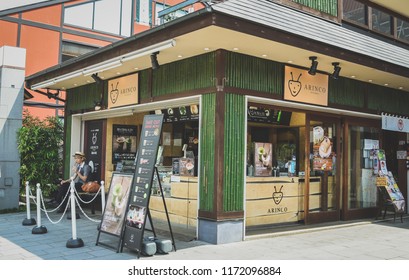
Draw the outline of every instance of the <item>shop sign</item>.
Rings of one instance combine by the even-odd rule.
[[[86,134],[87,136],[85,144],[86,149],[86,155],[88,162],[92,169],[93,179],[98,180],[101,178],[101,174],[102,152],[103,149],[102,144],[102,139],[103,121],[90,121],[86,123]]]
[[[273,124],[284,125],[288,125],[290,124],[291,116],[291,112],[260,107],[252,106],[248,106],[247,114],[248,112],[247,120],[250,122],[268,123]]]
[[[194,105],[187,106],[183,106],[158,110],[155,111],[156,114],[163,114],[164,116],[164,122],[166,123],[182,121],[198,120],[199,118],[199,105],[193,104]]]
[[[407,118],[396,116],[389,115],[385,114],[382,114],[382,129],[386,130],[409,133],[409,119]]]
[[[108,109],[127,105],[138,104],[138,74],[131,75],[125,76],[117,79],[109,80],[108,85]]]
[[[299,102],[320,105],[324,106],[328,106],[328,75],[317,73],[313,75],[308,74],[308,70],[305,70],[297,68],[286,66],[285,68],[284,91],[284,99],[286,100]]]

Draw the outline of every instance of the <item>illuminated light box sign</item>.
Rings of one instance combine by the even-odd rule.
[[[160,110],[159,111],[154,113],[160,113],[164,115],[164,122],[167,123],[172,122],[185,121],[198,120],[199,118],[199,105],[193,104],[194,105],[189,105],[177,107],[168,108]]]
[[[249,122],[269,123],[271,124],[284,125],[288,126],[290,123],[292,112],[277,110],[255,106],[248,106],[248,116],[247,118]]]

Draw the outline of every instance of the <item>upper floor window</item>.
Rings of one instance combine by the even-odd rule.
[[[63,41],[62,44],[62,53],[61,62],[63,62],[72,58],[77,57],[86,53],[94,50],[98,48],[90,46],[71,42]]]
[[[363,25],[367,25],[366,10],[366,6],[362,3],[358,2],[354,0],[344,0],[343,3],[343,18],[350,21]]]
[[[189,13],[189,11],[182,9],[176,11],[168,14],[163,17],[164,18],[159,18],[158,15],[159,12],[170,7],[170,6],[165,4],[156,2],[155,5],[155,9],[156,13],[155,17],[156,21],[156,25],[160,25],[160,24],[168,22],[180,17],[181,17]]]
[[[131,36],[132,16],[132,2],[135,0],[104,0],[100,1],[88,2],[70,6],[66,6],[64,10],[64,23],[80,27],[114,34],[122,36]]]
[[[408,21],[400,20],[402,19],[397,19],[397,38],[403,40],[407,42],[409,42],[409,23]]]
[[[381,11],[374,8],[372,8],[372,29],[379,32],[389,35],[391,35],[392,29],[392,19],[391,15]]]
[[[379,34],[388,36],[406,43],[409,43],[409,21],[403,19],[403,16],[397,16],[393,13],[388,13],[388,10],[384,10],[378,6],[372,5],[360,0],[342,0],[343,12],[342,19],[357,26],[374,31]]]

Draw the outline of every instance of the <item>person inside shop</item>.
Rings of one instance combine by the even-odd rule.
[[[75,183],[75,188],[77,192],[82,192],[82,185],[88,181],[89,176],[91,172],[91,167],[85,162],[86,158],[84,152],[76,152],[73,156],[75,160],[75,163],[72,169],[72,176],[68,179],[60,181],[58,190],[57,191],[55,201],[56,199],[56,204],[60,205],[62,202],[65,196],[69,190],[71,182],[74,181]],[[66,203],[70,200],[66,199],[63,206],[58,209],[58,213],[64,212]]]

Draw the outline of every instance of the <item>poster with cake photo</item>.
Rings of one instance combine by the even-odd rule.
[[[333,155],[334,157],[333,144],[332,139],[327,135],[326,135],[324,130],[321,126],[317,126],[313,128],[313,134],[312,132],[313,138],[313,169],[316,171],[320,170],[323,171],[331,171],[333,168]]]
[[[272,144],[270,143],[255,142],[254,145],[254,176],[272,176]]]

